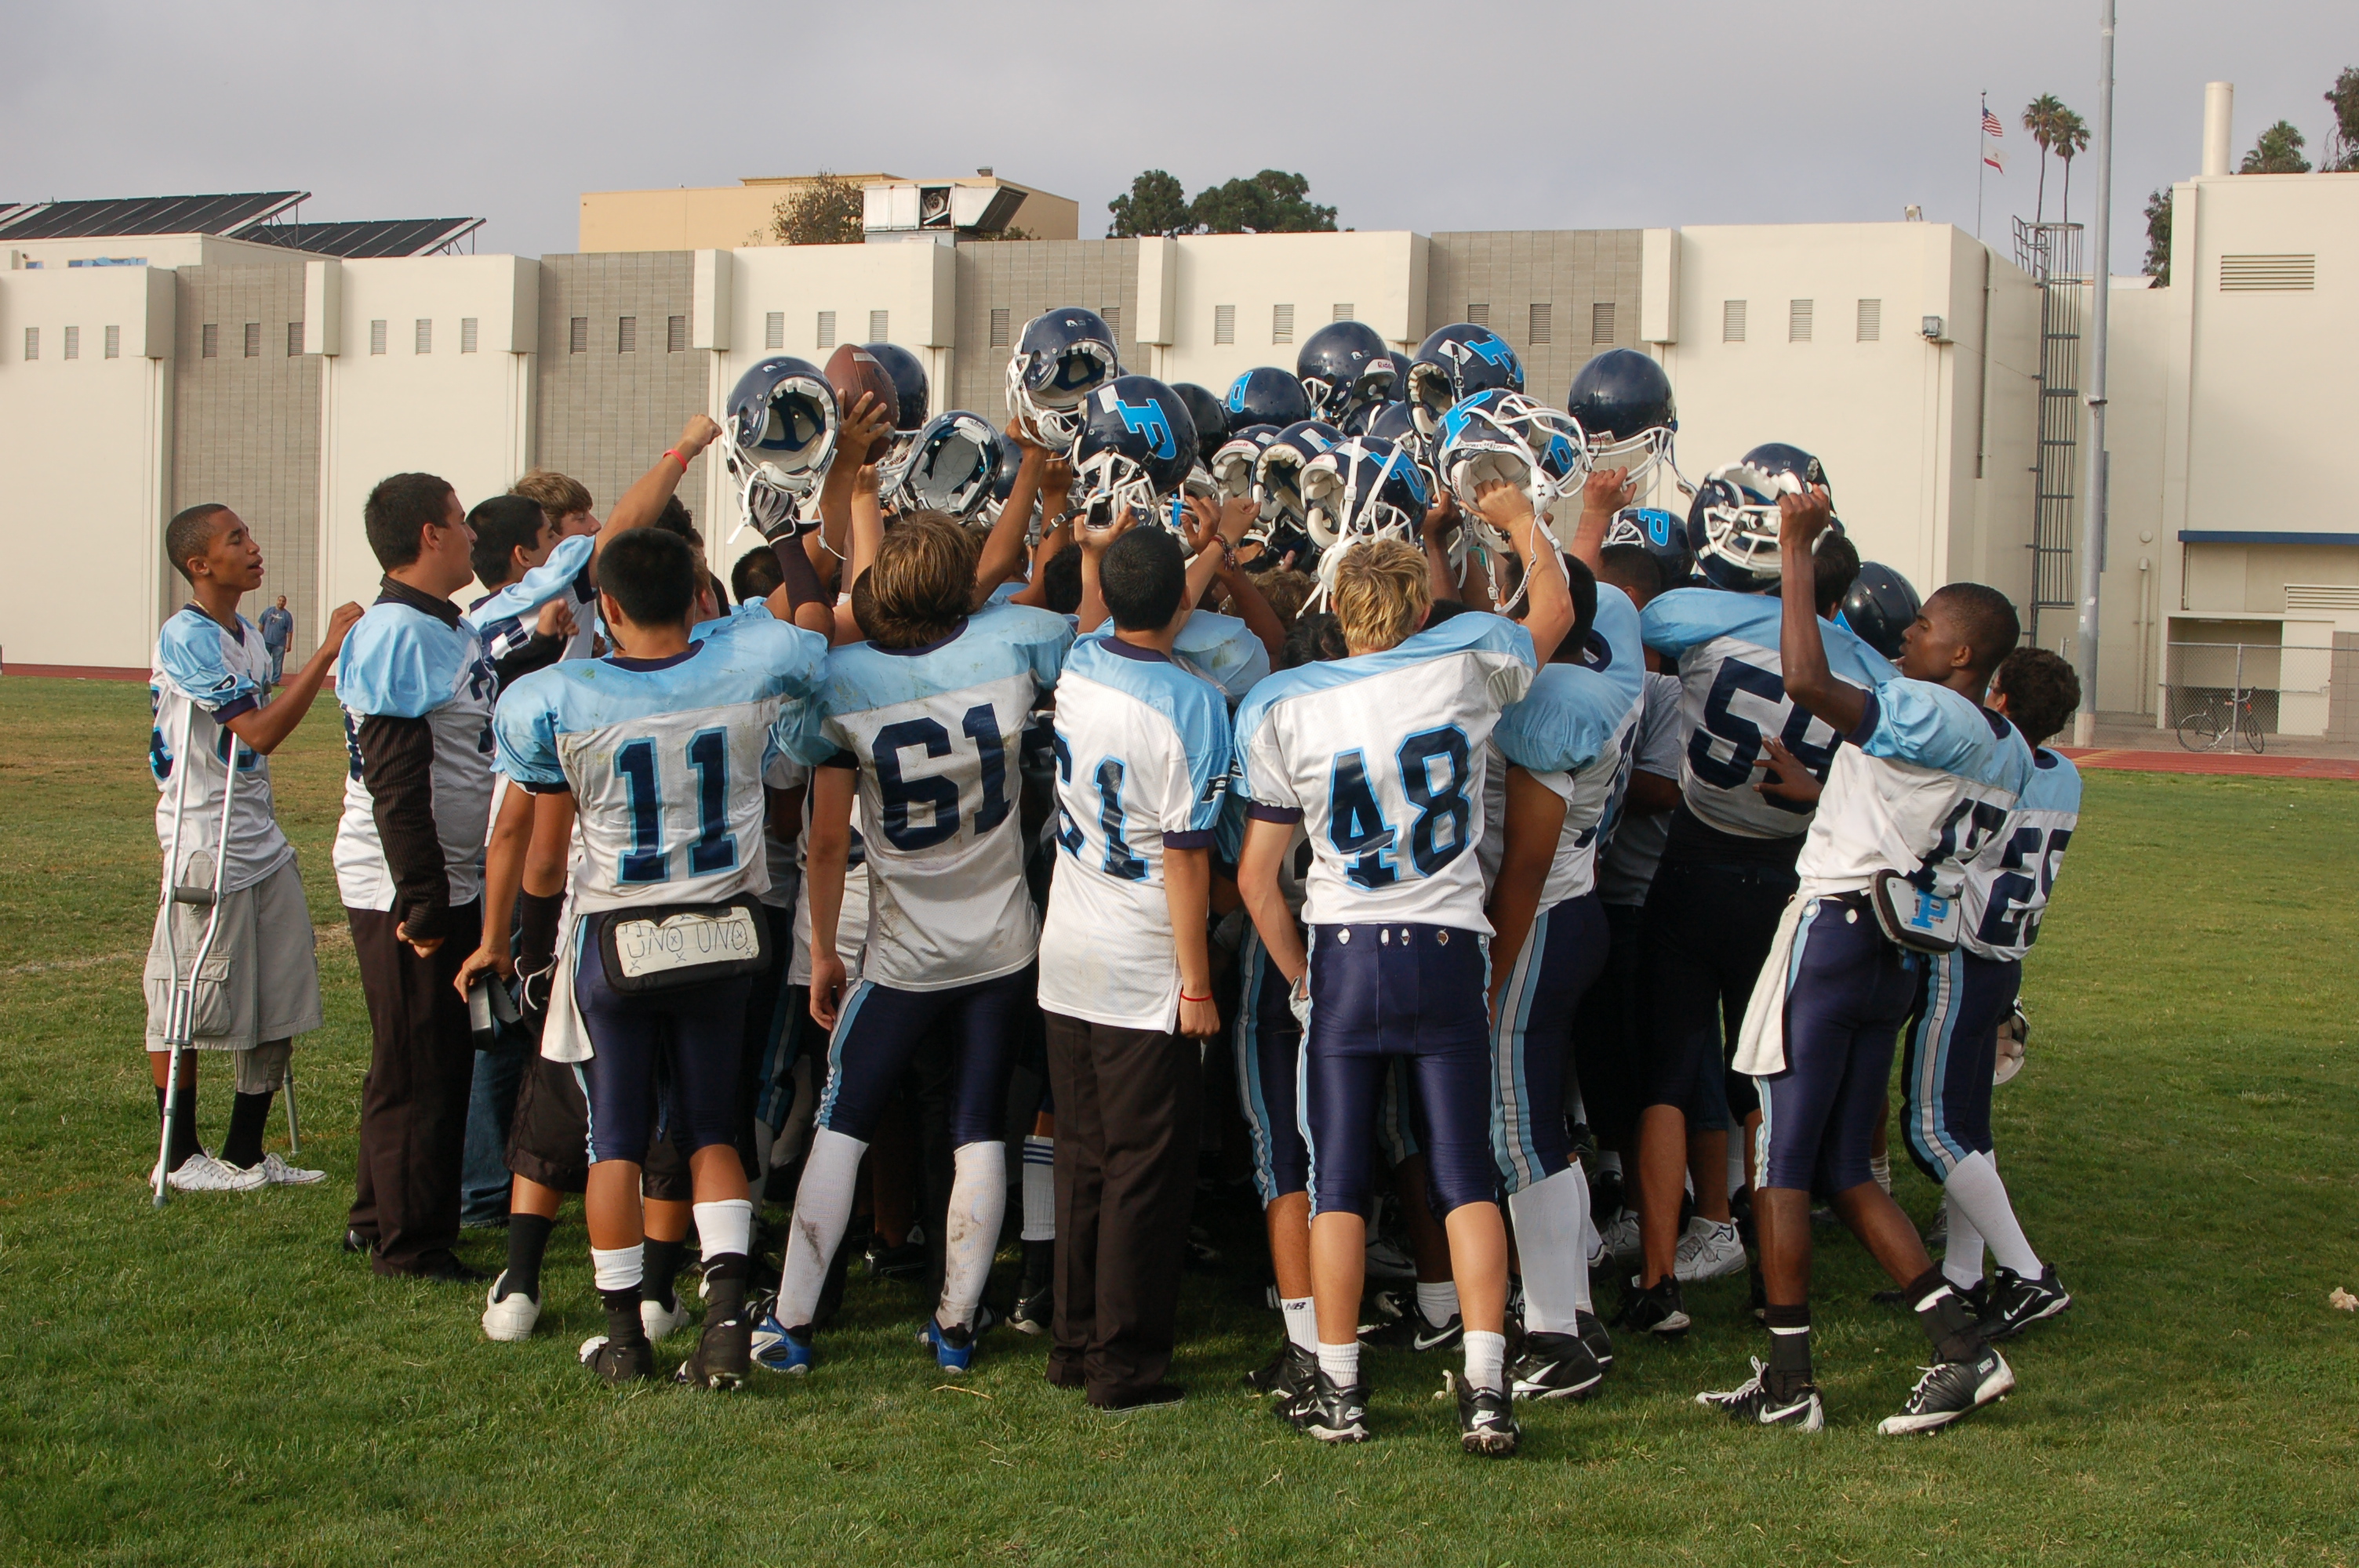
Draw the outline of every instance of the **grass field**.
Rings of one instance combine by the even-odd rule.
[[[366,1029],[348,944],[322,944],[329,1022],[298,1050],[308,1156],[331,1180],[249,1196],[185,1195],[154,1214],[142,1184],[156,1136],[139,1038],[138,963],[156,896],[145,695],[137,687],[7,678],[0,687],[0,1563],[125,1564],[1255,1562],[1441,1563],[2347,1563],[2359,1558],[2359,1317],[2327,1306],[2332,1287],[2359,1288],[2359,791],[2343,784],[2098,773],[2026,991],[2036,1029],[2029,1066],[1997,1099],[2001,1157],[2033,1241],[2057,1261],[2079,1304],[2014,1349],[2022,1391],[1959,1429],[1929,1440],[1874,1435],[1912,1383],[1921,1336],[1865,1296],[1881,1280],[1849,1239],[1822,1238],[1816,1323],[1832,1426],[1817,1437],[1736,1430],[1688,1402],[1762,1351],[1735,1279],[1690,1292],[1700,1328],[1676,1347],[1626,1343],[1598,1400],[1524,1407],[1524,1455],[1497,1465],[1460,1459],[1435,1358],[1375,1358],[1376,1443],[1330,1452],[1288,1433],[1235,1381],[1271,1343],[1244,1217],[1218,1216],[1236,1271],[1191,1276],[1183,1303],[1183,1408],[1105,1418],[1042,1382],[1040,1342],[994,1334],[965,1385],[947,1388],[908,1337],[923,1306],[911,1287],[856,1281],[816,1376],[726,1399],[656,1387],[617,1397],[577,1369],[571,1346],[600,1325],[575,1209],[553,1241],[542,1335],[526,1346],[483,1342],[478,1292],[378,1279],[339,1249]],[[342,752],[325,704],[277,759],[278,799],[322,925],[341,926],[329,860]],[[209,1142],[226,1117],[226,1075],[208,1066],[201,1116]],[[1930,1189],[1907,1170],[1900,1195],[1922,1217]]]

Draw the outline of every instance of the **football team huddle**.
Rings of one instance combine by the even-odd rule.
[[[364,514],[385,583],[274,696],[267,650],[235,606],[262,582],[260,549],[227,507],[191,507],[166,534],[193,598],[158,639],[152,750],[166,873],[147,983],[164,1195],[320,1179],[260,1147],[294,1039],[321,1021],[313,937],[267,767],[333,668],[351,761],[334,855],[373,1034],[346,1247],[383,1272],[460,1281],[461,1174],[487,1149],[508,1249],[481,1315],[490,1340],[529,1340],[562,1196],[580,1193],[606,1328],[578,1354],[611,1383],[657,1376],[657,1344],[702,1318],[675,1379],[712,1390],[815,1368],[853,1256],[935,1296],[918,1339],[940,1370],[963,1374],[995,1324],[1048,1338],[1047,1379],[1107,1410],[1165,1404],[1205,1151],[1248,1149],[1282,1333],[1249,1384],[1312,1439],[1368,1439],[1364,1345],[1446,1353],[1464,1451],[1513,1454],[1518,1401],[1590,1397],[1615,1357],[1593,1278],[1625,1337],[1688,1333],[1683,1287],[1743,1272],[1767,1354],[1700,1402],[1746,1424],[1821,1427],[1809,1312],[1814,1218],[1854,1232],[1928,1336],[1927,1368],[1885,1433],[1937,1429],[2015,1387],[2000,1343],[2071,1304],[2017,1223],[1994,1160],[1991,1096],[2023,1058],[2018,979],[2077,817],[2079,776],[2049,741],[2081,701],[2071,666],[2020,641],[2006,597],[1964,582],[1928,596],[1856,551],[1818,459],[1774,441],[1690,481],[1677,465],[1672,385],[1643,352],[1592,358],[1560,407],[1530,395],[1513,347],[1480,324],[1445,326],[1409,353],[1344,320],[1219,394],[1127,373],[1103,318],[1069,307],[1027,323],[1008,366],[1008,424],[930,408],[924,366],[889,343],[754,363],[716,422],[700,415],[600,521],[578,481],[541,470],[471,510],[435,475],[386,478]],[[758,544],[721,581],[676,488],[708,447]],[[196,1141],[195,1052],[232,1051],[237,1095],[218,1155]],[[1944,1195],[1924,1234],[1889,1195],[1894,1109],[1909,1155]],[[1013,1184],[1020,1195],[1018,1282],[985,1303]],[[503,1085],[483,1066],[505,1040],[520,1065]]]

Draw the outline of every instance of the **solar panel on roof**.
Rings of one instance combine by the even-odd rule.
[[[423,254],[452,243],[482,225],[482,219],[456,218],[372,221],[321,223],[286,223],[256,225],[236,237],[248,241],[273,244],[310,254],[355,259]]]
[[[60,239],[194,232],[230,235],[307,200],[308,191],[274,192],[61,201],[35,204],[18,215],[0,221],[0,237],[15,240]]]

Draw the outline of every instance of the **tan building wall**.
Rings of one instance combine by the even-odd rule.
[[[683,251],[770,245],[773,210],[810,182],[808,177],[749,178],[736,186],[586,192],[580,199],[579,250],[583,253]],[[1078,234],[1078,203],[1021,186],[1027,195],[1012,222],[1038,240],[1072,239]],[[855,186],[904,182],[901,177],[883,172],[840,176]],[[1014,182],[977,177],[923,182],[1012,187]]]

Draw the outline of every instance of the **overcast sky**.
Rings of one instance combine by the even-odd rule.
[[[1193,189],[1267,166],[1301,172],[1345,226],[1434,231],[1897,219],[1913,202],[1933,221],[1973,226],[1980,93],[2006,124],[2010,173],[1988,179],[1983,232],[2004,243],[2008,213],[2031,213],[2038,162],[2018,123],[2024,103],[2049,91],[2095,124],[2098,49],[2095,0],[1808,0],[1636,5],[1311,3],[864,5],[540,3],[342,5],[82,0],[8,6],[0,199],[93,198],[283,189],[311,190],[306,220],[481,215],[481,249],[538,254],[573,250],[582,190],[734,183],[738,177],[832,169],[936,177],[984,167],[1080,200],[1083,237],[1103,234],[1106,204],[1142,168],[1164,167]],[[2290,118],[2319,151],[2331,123],[2321,96],[2342,65],[2359,64],[2359,6],[2349,0],[2120,0],[2114,271],[2138,269],[2146,192],[2198,168],[2204,81],[2234,81],[2238,155],[2270,121]],[[2089,217],[2094,160],[2074,174],[2074,213]]]

